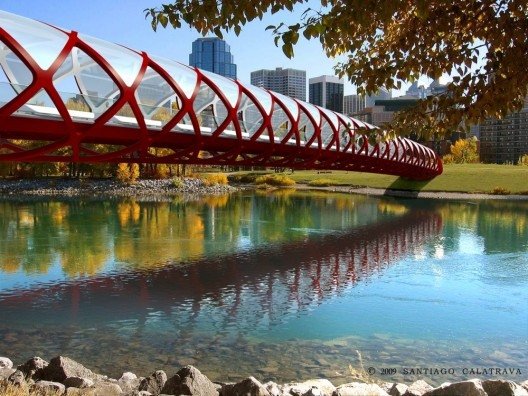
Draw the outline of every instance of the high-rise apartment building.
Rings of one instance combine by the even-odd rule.
[[[306,102],[306,71],[288,68],[287,69],[277,68],[274,70],[263,69],[251,72],[251,84],[261,88],[268,89]]]
[[[366,105],[366,99],[364,95],[351,94],[353,95],[344,95],[344,108],[343,113],[347,115],[352,115],[360,113],[365,109]]]
[[[234,79],[237,79],[237,69],[233,56],[230,51],[230,47],[225,41],[215,37],[216,38],[199,38],[192,43],[192,51],[189,57],[189,64],[198,68],[218,74],[227,77]]]
[[[526,98],[523,109],[519,112],[513,113],[500,120],[492,118],[487,120],[480,125],[480,158],[481,162],[494,163],[511,163],[516,164],[521,156],[528,153],[528,98]]]
[[[344,89],[344,81],[334,76],[323,75],[321,76],[309,79],[309,102],[316,105],[338,112],[343,113]]]

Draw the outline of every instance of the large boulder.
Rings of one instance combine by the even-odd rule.
[[[217,396],[218,392],[216,387],[210,380],[195,367],[190,365],[182,368],[172,377],[168,379],[161,393],[165,394],[176,395],[209,396]]]
[[[27,381],[32,380],[37,381],[41,379],[44,379],[43,374],[45,369],[48,365],[48,362],[43,359],[39,357],[33,357],[27,361],[23,364],[18,366],[17,369],[23,372]]]
[[[423,394],[423,396],[487,396],[487,394],[483,388],[481,381],[477,379],[465,381],[454,383],[448,383],[444,384],[437,388],[431,390]]]
[[[94,381],[92,379],[79,377],[67,377],[63,382],[63,383],[66,387],[67,388],[71,387],[78,388],[88,388],[93,386],[94,385]]]
[[[7,380],[16,370],[12,368],[0,368],[0,381],[3,380]]]
[[[433,389],[433,387],[423,380],[417,380],[410,385],[404,395],[405,396],[421,396],[425,394],[427,392]]]
[[[282,396],[283,393],[277,383],[273,382],[274,381],[270,381],[264,384],[263,384],[267,391],[269,392],[270,396]]]
[[[0,357],[0,369],[9,369],[13,368],[13,363],[9,358],[5,357]]]
[[[408,389],[408,386],[405,384],[399,383],[394,383],[388,392],[390,396],[404,396]]]
[[[104,382],[97,382],[94,387],[88,388],[77,388],[71,387],[66,389],[66,396],[121,396],[124,394],[122,390],[118,385],[114,383]]]
[[[375,384],[370,384],[355,382],[352,383],[344,384],[336,388],[333,394],[333,396],[389,396],[379,385]]]
[[[325,379],[313,379],[315,380],[310,380],[300,383],[295,383],[285,384],[282,388],[282,392],[285,394],[289,394],[295,396],[304,396],[302,395],[310,396],[309,393],[316,395],[320,393],[323,396],[331,396],[336,389],[336,388],[329,380]]]
[[[489,396],[528,396],[528,391],[521,386],[511,381],[503,380],[487,380],[482,382],[482,386],[488,395]]]
[[[54,393],[63,394],[67,388],[62,384],[57,382],[45,381],[42,380],[37,382],[31,386],[31,392],[38,394],[43,394]]]
[[[128,372],[124,372],[120,378],[119,377],[118,383],[122,390],[126,393],[131,393],[134,391],[138,390],[140,385],[143,378],[138,378],[134,373]]]
[[[22,371],[17,369],[16,371],[11,374],[8,378],[8,382],[12,385],[18,387],[25,387],[28,385],[26,379],[25,375]]]
[[[101,376],[92,372],[92,371],[81,364],[67,357],[59,356],[52,359],[48,365],[42,370],[41,378],[49,381],[62,382],[69,377],[76,377],[89,379],[95,381],[101,378]]]
[[[222,396],[270,396],[270,394],[264,385],[258,381],[258,380],[251,376],[235,384],[227,384],[223,386],[220,392]]]
[[[167,381],[167,377],[166,373],[162,370],[157,370],[148,377],[144,378],[141,382],[138,388],[139,391],[145,391],[149,392],[154,395],[158,395],[166,392],[162,392]]]

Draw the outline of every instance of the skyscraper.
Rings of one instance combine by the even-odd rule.
[[[287,69],[277,68],[274,70],[263,69],[251,72],[251,84],[262,88],[271,90],[306,102],[306,71],[288,68]]]
[[[361,112],[365,109],[366,105],[366,99],[364,95],[351,94],[353,95],[344,95],[344,114],[349,115],[353,115]]]
[[[309,102],[316,105],[341,113],[343,112],[344,88],[344,81],[334,76],[325,75],[309,79]]]
[[[198,68],[218,74],[229,78],[236,79],[237,77],[237,68],[230,50],[230,46],[225,41],[215,37],[216,38],[199,38],[192,43],[192,51],[189,57],[189,64]]]

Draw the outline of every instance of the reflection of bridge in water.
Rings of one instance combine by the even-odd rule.
[[[288,167],[303,169],[338,169],[392,174],[417,179],[429,179],[443,172],[441,161],[431,149],[405,138],[383,141],[373,126],[336,112],[197,69],[193,69],[173,61],[151,56],[121,46],[0,11],[0,161],[45,161],[225,164]]]
[[[267,246],[243,254],[203,259],[184,265],[173,264],[155,271],[134,271],[117,275],[101,276],[80,280],[75,280],[52,286],[44,286],[6,296],[0,300],[0,309],[8,318],[11,312],[19,318],[27,314],[27,322],[41,321],[45,323],[57,316],[73,322],[87,320],[93,324],[136,319],[144,323],[152,313],[159,313],[175,321],[190,323],[203,312],[218,311],[218,324],[235,322],[238,328],[252,327],[265,317],[272,323],[278,321],[289,313],[303,310],[356,284],[394,264],[438,234],[442,228],[442,220],[438,214],[429,212],[412,212],[397,219],[360,227],[335,235],[327,235],[275,246]]]

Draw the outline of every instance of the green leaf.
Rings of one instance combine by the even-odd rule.
[[[158,16],[158,20],[161,25],[165,28],[167,27],[168,21],[168,17],[164,14],[159,14]]]

